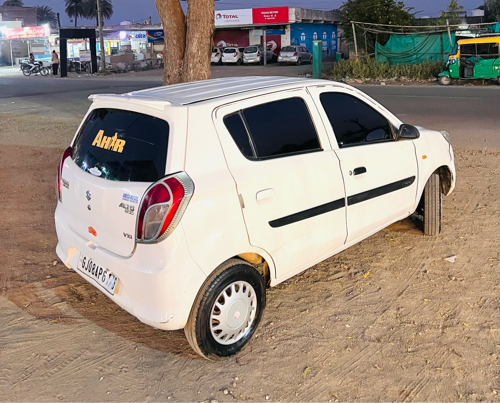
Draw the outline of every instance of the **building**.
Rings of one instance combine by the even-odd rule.
[[[37,22],[36,7],[22,7],[0,6],[0,25],[5,25],[9,28],[25,27],[36,26]],[[1,23],[15,22],[16,20],[20,25],[3,24]]]

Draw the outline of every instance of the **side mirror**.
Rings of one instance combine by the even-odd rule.
[[[418,129],[414,126],[407,124],[402,124],[399,128],[397,136],[397,139],[416,139],[420,137],[420,134]]]

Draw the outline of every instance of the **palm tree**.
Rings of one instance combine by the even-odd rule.
[[[12,7],[22,7],[24,6],[23,1],[19,0],[6,0],[5,2],[4,0],[3,6]]]
[[[58,25],[56,13],[49,7],[47,6],[35,6],[36,10],[37,18],[38,25],[42,25],[46,23],[48,23],[50,26],[55,28]]]
[[[97,4],[97,0],[84,0],[84,17],[90,19],[95,18],[98,23],[95,25],[99,25],[98,19]],[[103,20],[108,19],[112,16],[113,12],[113,6],[111,0],[100,0],[101,12]]]
[[[75,18],[75,27],[77,27],[77,18],[80,17],[84,17],[84,0],[65,0],[65,4],[66,6],[65,11],[66,13],[70,18],[73,17]]]

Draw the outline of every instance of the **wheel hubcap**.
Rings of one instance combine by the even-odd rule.
[[[211,310],[211,331],[212,335],[217,342],[224,345],[229,345],[235,343],[247,334],[251,327],[255,318],[257,303],[257,298],[254,288],[248,283],[244,281],[239,281],[229,284],[219,295]]]

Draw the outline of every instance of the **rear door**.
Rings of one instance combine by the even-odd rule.
[[[325,86],[310,89],[316,102],[320,107],[324,120],[330,123],[329,132],[333,144],[337,144],[336,154],[339,158],[346,189],[347,205],[347,220],[348,232],[347,243],[351,243],[377,231],[391,223],[407,216],[413,212],[416,198],[418,169],[414,143],[410,140],[394,140],[395,127],[398,123],[395,118],[373,101],[351,91]]]
[[[135,112],[109,108],[99,108],[92,111],[82,126],[73,144],[73,156],[65,161],[62,175],[64,187],[62,195],[62,205],[66,220],[70,228],[82,237],[118,255],[127,256],[133,252],[135,241],[135,227],[139,203],[146,189],[156,180],[165,175],[169,132],[168,122],[159,118]]]
[[[218,109],[215,114],[215,122],[229,169],[235,180],[242,205],[242,210],[251,244],[267,251],[273,257],[276,267],[276,277],[282,279],[293,275],[328,256],[344,245],[346,234],[345,211],[345,193],[338,159],[331,148],[323,126],[316,123],[321,121],[306,91],[302,90],[276,93],[243,101]]]

